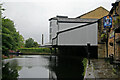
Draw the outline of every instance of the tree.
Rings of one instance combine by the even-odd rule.
[[[30,38],[26,40],[25,43],[25,47],[29,48],[32,47],[33,47],[34,41],[32,38]]]
[[[11,50],[15,50],[16,48],[16,44],[15,46],[16,43],[14,39],[13,35],[16,31],[16,29],[14,27],[14,23],[9,19],[4,19],[3,17],[2,22],[2,51],[5,55],[7,53],[9,49]]]
[[[22,35],[19,34],[19,32],[17,32],[15,28],[14,23],[12,20],[8,19],[6,19],[2,18],[2,53],[6,55],[7,54],[9,50],[15,50],[19,48],[24,44],[24,40],[22,36]]]
[[[7,20],[4,16],[1,20],[2,15],[2,11],[5,11],[5,9],[1,7],[1,5],[0,3],[0,39],[2,39],[2,41],[1,43],[0,41],[0,45],[2,44],[2,52],[5,56],[7,54],[9,50],[15,50],[19,48],[23,45],[24,45],[24,40],[23,36],[18,33],[20,32],[17,32],[13,21],[7,18]],[[1,50],[1,46],[0,46],[0,50]],[[1,38],[1,35],[3,37]]]
[[[25,43],[25,47],[29,48],[34,47],[38,47],[40,45],[38,43],[33,40],[35,39],[30,38],[26,40]]]
[[[0,5],[0,53],[1,55],[2,47],[2,39],[1,41],[2,37],[2,18],[1,20],[2,15],[2,11],[1,4]],[[0,78],[1,80],[1,75]]]
[[[38,47],[40,45],[36,42],[34,42],[33,47]]]
[[[19,44],[20,49],[22,47],[24,47],[24,39],[22,35],[19,35],[19,41],[20,39]]]

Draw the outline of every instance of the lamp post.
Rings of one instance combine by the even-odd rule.
[[[108,57],[108,29],[107,32],[107,39],[106,43],[107,53],[107,59]]]
[[[116,54],[115,51],[115,27],[114,30],[114,56]]]
[[[88,63],[90,66],[90,43],[87,43],[87,49],[88,57],[87,55],[88,59]]]
[[[110,29],[112,26],[112,17],[109,15],[108,15],[103,18],[104,26],[104,32],[106,35],[106,56],[108,59],[108,39],[109,35],[108,34],[110,30]]]
[[[108,29],[104,29],[104,33],[107,35],[106,44],[106,56],[108,59]]]
[[[115,24],[114,27],[113,31],[114,29],[114,57],[115,55]],[[116,9],[115,11],[115,15],[113,15],[113,19],[116,20]]]

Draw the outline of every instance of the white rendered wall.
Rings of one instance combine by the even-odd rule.
[[[50,27],[52,28],[51,33],[50,33],[52,38],[55,38],[56,36],[57,31],[58,33],[58,29],[57,20],[51,20],[51,26]]]
[[[88,23],[59,23],[59,31],[65,30],[71,28],[75,27],[86,24]]]
[[[92,24],[81,28],[80,28],[70,31],[65,32],[58,35],[58,45],[87,45],[88,41],[91,45],[96,45],[97,47],[97,30],[98,32],[97,27],[98,26],[97,23]]]

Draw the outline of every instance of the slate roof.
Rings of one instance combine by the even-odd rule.
[[[66,18],[58,17],[54,17],[48,20],[57,20],[59,22],[66,23],[64,22],[71,23],[85,23],[94,22],[98,20],[99,19],[87,19],[83,18],[85,19],[77,18]]]
[[[77,23],[82,22],[84,22],[82,23],[87,22],[94,22],[98,20],[99,19],[86,19],[74,18],[60,18],[59,17],[58,22],[72,22],[70,23],[75,22],[79,22]]]

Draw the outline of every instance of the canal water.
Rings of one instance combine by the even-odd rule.
[[[44,79],[49,80],[67,80],[65,79],[73,80],[77,79],[78,80],[82,80],[83,78],[83,71],[84,67],[83,69],[82,59],[80,57],[70,56],[52,56],[51,59],[49,55],[24,55],[20,57],[23,57],[21,58],[5,59],[3,62],[3,80],[40,80]]]

